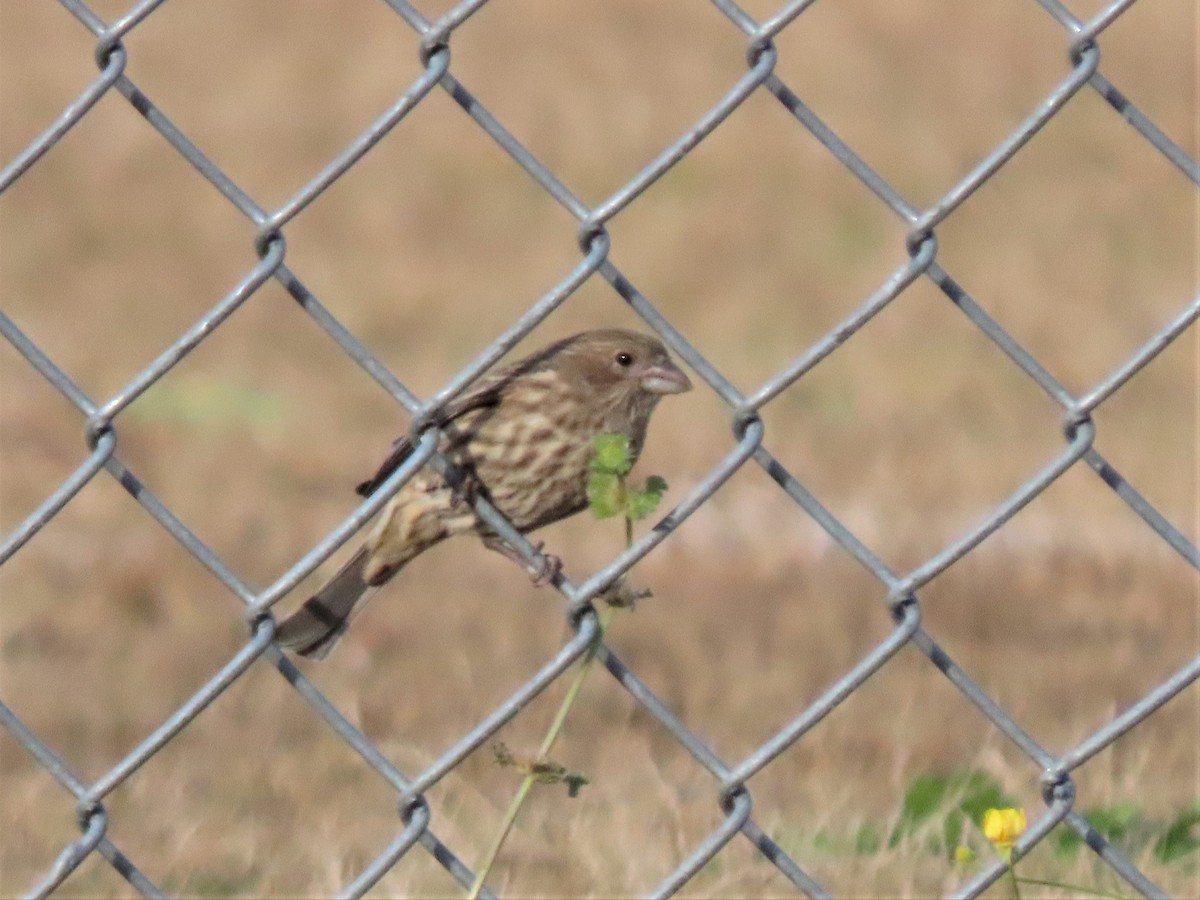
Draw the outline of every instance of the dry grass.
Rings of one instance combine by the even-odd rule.
[[[571,222],[446,97],[436,94],[288,229],[289,262],[316,294],[419,394],[434,390],[578,260]],[[751,390],[845,316],[903,259],[903,228],[768,97],[757,97],[612,224],[615,260],[637,285],[739,386]],[[919,564],[985,515],[1062,448],[1057,411],[931,287],[920,284],[766,412],[767,443],[824,503],[897,570]],[[353,508],[352,486],[405,422],[391,401],[331,346],[277,285],[268,286],[117,422],[122,459],[250,584],[266,585]],[[1074,470],[922,594],[926,624],[955,658],[1051,751],[1066,750],[1197,654],[1197,579],[1090,471]],[[1180,309],[1196,289],[1194,195],[1184,179],[1097,98],[1086,92],[939,230],[942,263],[1056,376],[1077,391],[1095,383]],[[119,99],[109,98],[0,200],[2,308],[96,399],[111,395],[236,282],[252,263],[251,229]],[[797,714],[889,631],[879,587],[756,470],[745,469],[638,570],[657,597],[618,622],[612,641],[622,656],[725,760],[739,760]],[[86,780],[105,772],[221,665],[243,639],[237,603],[111,480],[99,478],[0,572],[0,696]],[[266,667],[256,667],[110,799],[112,837],[160,885],[182,895],[332,893],[378,852],[398,827],[390,792]],[[388,105],[419,71],[414,40],[381,3],[278,5],[244,0],[172,0],[129,37],[130,73],[147,94],[264,207],[278,205]],[[781,76],[915,205],[932,203],[1023,118],[1067,71],[1064,38],[1034,3],[858,2],[817,4],[779,38]],[[499,118],[587,202],[602,200],[718,99],[744,68],[741,40],[705,3],[492,3],[453,36],[455,72]],[[565,637],[558,601],[505,562],[466,542],[430,553],[382,598],[328,664],[308,669],[324,691],[403,769],[418,771],[531,674]],[[1036,809],[1037,772],[918,653],[906,651],[753,782],[756,819],[834,893],[930,895],[961,877],[916,846],[862,858],[829,851],[814,835],[895,821],[905,786],[916,773],[980,767]],[[548,790],[535,796],[494,876],[502,893],[611,895],[648,890],[719,821],[711,779],[608,678],[593,679],[560,748],[593,782],[574,803]],[[1098,447],[1179,528],[1196,540],[1196,346],[1181,340],[1097,412]],[[88,35],[56,4],[0,4],[0,159],[12,159],[93,76]],[[81,417],[1,345],[0,528],[10,531],[84,458]],[[1195,155],[1194,12],[1188,0],[1138,4],[1103,38],[1104,71],[1175,140]],[[1163,816],[1200,792],[1200,715],[1195,687],[1078,773],[1083,804],[1129,802]],[[26,889],[74,834],[70,800],[8,735],[0,735],[0,895]],[[705,390],[663,406],[640,472],[662,472],[678,499],[732,446],[726,412]],[[480,750],[431,792],[435,830],[474,865],[515,783]],[[737,840],[687,888],[698,896],[788,893],[782,877]],[[579,577],[616,553],[620,530],[579,519],[544,534]],[[633,319],[606,285],[589,282],[533,339]],[[413,852],[382,883],[383,894],[454,895],[456,884],[422,852]],[[128,895],[128,885],[93,858],[63,888],[64,895]],[[500,734],[512,747],[532,746],[558,701],[552,690]],[[1200,894],[1195,867],[1166,869],[1138,859],[1169,893]],[[1065,872],[1045,853],[1029,871],[1101,884],[1087,859]]]

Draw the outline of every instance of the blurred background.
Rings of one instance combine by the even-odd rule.
[[[575,222],[438,89],[286,230],[289,267],[418,396],[435,392],[579,261]],[[904,225],[762,90],[610,224],[615,264],[738,389],[751,392],[845,318],[905,260]],[[909,572],[978,523],[1062,450],[1061,411],[929,283],[918,281],[846,345],[765,409],[766,445],[827,508],[897,572]],[[408,426],[405,411],[342,353],[274,281],[116,420],[121,460],[246,582],[269,585],[357,506],[353,489]],[[1185,307],[1197,290],[1194,187],[1088,87],[938,229],[940,264],[1070,391],[1094,387]],[[95,400],[109,399],[254,266],[253,227],[113,92],[0,199],[0,307]],[[1089,469],[1078,464],[984,544],[921,591],[925,627],[1051,753],[1066,751],[1192,659],[1200,646],[1196,574]],[[882,588],[754,465],[746,466],[636,570],[656,596],[616,621],[610,644],[727,763],[740,760],[793,718],[891,631]],[[103,473],[0,571],[0,697],[87,782],[101,776],[209,678],[245,640],[240,603]],[[186,895],[286,895],[336,892],[398,831],[393,792],[267,666],[259,663],[108,800],[111,837],[165,890]],[[415,35],[384,3],[170,0],[127,36],[128,76],[199,148],[264,208],[276,209],[378,117],[421,73]],[[916,208],[930,207],[1030,113],[1070,71],[1065,32],[1034,2],[849,1],[817,3],[777,38],[779,77]],[[745,37],[710,3],[494,0],[452,34],[452,72],[522,143],[589,205],[603,202],[714,105],[745,71]],[[385,590],[330,659],[304,671],[403,770],[418,772],[526,680],[568,636],[560,596],[466,539],[428,552]],[[908,648],[752,782],[756,821],[833,893],[940,893],[963,880],[944,859],[902,848],[850,864],[818,836],[894,820],[907,784],[919,773],[982,769],[1036,810],[1039,772],[915,650]],[[490,883],[511,895],[647,892],[721,820],[712,779],[608,676],[591,677],[556,755],[593,781],[573,802],[554,789],[535,794]],[[1197,540],[1197,351],[1193,328],[1096,412],[1097,448],[1178,530]],[[92,36],[57,3],[0,4],[0,160],[10,162],[96,77]],[[1196,7],[1190,0],[1142,0],[1101,36],[1101,70],[1179,146],[1196,156]],[[86,458],[82,416],[0,342],[0,532],[9,533]],[[1200,793],[1200,703],[1195,686],[1078,772],[1080,803],[1130,803],[1161,816]],[[0,732],[0,895],[26,891],[76,833],[72,800],[6,732]],[[734,446],[728,410],[706,386],[661,405],[636,475],[662,474],[676,503]],[[483,747],[430,792],[434,830],[472,866],[481,855],[517,782]],[[520,347],[518,353],[587,327],[639,324],[610,286],[594,277]],[[789,893],[785,879],[738,838],[687,889],[697,895]],[[620,525],[583,516],[539,534],[580,581],[623,547]],[[385,877],[380,894],[453,895],[457,884],[420,850]],[[532,753],[562,694],[557,684],[497,736]],[[62,889],[63,896],[125,896],[132,890],[102,859],[90,858]],[[1171,893],[1198,891],[1197,876],[1135,859]],[[107,22],[126,12],[124,2],[93,3]],[[1073,0],[1081,19],[1103,8],[1097,0]],[[754,0],[745,9],[761,21],[776,3]],[[450,4],[417,0],[430,19]]]

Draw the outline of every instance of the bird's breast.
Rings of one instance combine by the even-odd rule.
[[[521,531],[532,530],[583,509],[586,505],[586,480],[592,440],[603,424],[603,416],[552,380],[543,380],[506,396],[492,414],[479,419],[472,439],[463,448],[469,458],[462,460],[470,466],[495,506]]]

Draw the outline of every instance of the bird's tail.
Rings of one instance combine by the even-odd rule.
[[[280,644],[304,657],[323,659],[329,652],[348,626],[353,616],[360,611],[377,589],[364,581],[363,570],[368,554],[368,548],[364,546],[313,596],[277,627],[276,638]]]

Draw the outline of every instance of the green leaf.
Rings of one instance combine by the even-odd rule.
[[[589,474],[586,486],[589,506],[594,517],[600,519],[616,516],[623,512],[625,490],[619,475],[603,471],[593,471]]]
[[[1133,803],[1120,803],[1111,806],[1097,808],[1083,813],[1093,826],[1110,842],[1119,842],[1126,838],[1139,823],[1141,816],[1140,810]]]
[[[910,837],[917,827],[941,809],[945,803],[950,786],[948,777],[936,774],[921,774],[911,780],[905,792],[900,819],[889,839],[889,846],[894,847],[904,838]]]
[[[595,451],[589,463],[589,467],[592,472],[601,472],[623,477],[632,467],[628,436],[620,433],[605,433],[595,437],[592,442]]]
[[[1054,830],[1054,846],[1056,858],[1069,859],[1075,857],[1083,844],[1083,838],[1072,828],[1060,824]]]
[[[888,845],[895,848],[902,840],[913,836],[918,829],[937,815],[941,816],[940,834],[933,841],[938,852],[952,853],[962,838],[965,818],[980,824],[985,810],[1015,805],[1004,793],[996,780],[986,773],[976,770],[947,774],[922,774],[912,779],[905,793],[900,818],[889,838]]]
[[[1105,840],[1118,845],[1120,849],[1128,851],[1137,846],[1145,847],[1149,841],[1148,824],[1143,820],[1140,810],[1130,802],[1110,806],[1081,809],[1081,813]],[[1072,858],[1083,846],[1084,838],[1072,828],[1063,825],[1055,829],[1055,854],[1061,858]]]
[[[853,839],[854,846],[853,851],[856,855],[873,855],[881,850],[882,842],[882,833],[877,826],[869,824],[863,824],[855,831]]]
[[[1166,831],[1155,843],[1153,850],[1156,859],[1163,863],[1170,863],[1196,851],[1200,846],[1200,802],[1183,811],[1171,822]]]
[[[823,853],[832,854],[841,854],[843,849],[840,841],[826,829],[820,829],[813,836],[812,842],[814,849]]]
[[[573,799],[577,797],[581,788],[586,785],[590,784],[590,780],[585,776],[580,773],[567,773],[562,780],[567,787],[568,797]]]
[[[646,517],[655,511],[660,504],[663,495],[667,489],[667,483],[660,476],[651,476],[641,490],[632,490],[627,493],[625,514],[631,519],[636,521]]]
[[[981,771],[972,770],[952,776],[951,783],[958,798],[958,808],[968,815],[974,822],[981,824],[987,809],[1017,807],[1016,799],[1005,793],[995,778]]]
[[[531,763],[528,768],[528,774],[532,776],[536,783],[551,784],[563,782],[568,773],[565,766],[551,760],[542,760]]]
[[[589,779],[581,772],[571,771],[561,764],[549,759],[541,759],[522,766],[535,782],[541,784],[562,784],[566,786],[569,797],[575,798],[583,786],[590,783]]]
[[[632,587],[622,579],[602,592],[598,597],[609,606],[620,608],[634,609],[637,603],[654,595],[649,589],[638,589]]]

